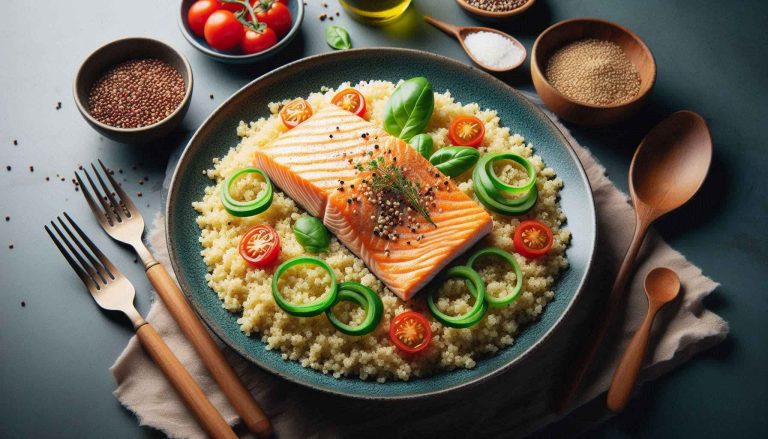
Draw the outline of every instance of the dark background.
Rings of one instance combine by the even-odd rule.
[[[43,232],[42,225],[65,209],[77,219],[137,286],[137,305],[143,313],[150,307],[149,286],[132,253],[112,245],[92,220],[85,204],[69,180],[76,167],[101,157],[113,168],[124,168],[129,193],[144,192],[137,203],[149,221],[161,208],[161,185],[169,153],[185,142],[204,118],[234,91],[270,69],[301,57],[331,50],[325,43],[319,13],[342,11],[336,1],[328,0],[327,11],[320,0],[310,0],[300,35],[280,56],[253,66],[228,66],[209,60],[189,46],[177,30],[177,1],[139,0],[62,1],[46,0],[38,2],[3,2],[0,32],[0,263],[0,437],[143,437],[158,433],[141,427],[111,394],[115,386],[108,369],[131,336],[131,330],[97,311],[89,296]],[[768,91],[768,3],[761,1],[694,1],[540,0],[522,17],[498,26],[521,40],[529,50],[538,33],[558,20],[589,16],[613,20],[637,32],[653,50],[658,66],[658,80],[648,105],[638,117],[617,127],[589,130],[568,126],[606,167],[612,180],[625,191],[630,156],[644,134],[667,114],[680,109],[696,110],[709,121],[715,143],[714,164],[701,194],[685,207],[656,225],[662,236],[721,285],[705,304],[730,322],[731,333],[725,342],[664,377],[645,386],[624,413],[589,433],[601,437],[645,436],[764,437],[768,431],[768,372],[766,254],[767,175]],[[124,36],[148,36],[168,42],[189,57],[196,78],[192,105],[180,132],[160,143],[139,147],[112,143],[88,127],[73,105],[71,86],[78,64],[97,46]],[[383,28],[370,28],[354,22],[343,13],[333,21],[349,29],[355,47],[386,46],[420,48],[470,62],[455,41],[420,21],[424,13],[465,26],[478,23],[450,0],[417,0],[400,20]],[[517,72],[501,77],[514,87],[531,90],[528,64]],[[138,180],[146,176],[149,181],[140,187]]]

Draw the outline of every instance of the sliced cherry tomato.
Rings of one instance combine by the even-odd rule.
[[[232,12],[225,10],[219,10],[212,13],[207,20],[204,27],[204,34],[206,42],[215,49],[220,50],[229,50],[234,48],[241,42],[244,32],[244,28]]]
[[[361,117],[364,117],[366,110],[366,104],[364,96],[358,91],[352,88],[348,88],[338,92],[332,99],[333,104],[340,107]]]
[[[253,227],[248,230],[240,241],[239,248],[240,255],[252,266],[258,268],[263,268],[271,266],[277,259],[281,249],[279,237],[275,229],[269,225],[261,224]]]
[[[416,353],[421,351],[429,345],[432,337],[432,333],[429,322],[423,315],[413,311],[408,311],[395,316],[390,323],[390,338],[397,348],[407,353]]]
[[[262,7],[263,1],[255,0],[253,4],[256,11],[256,17],[259,22],[263,22],[274,31],[279,38],[287,34],[291,28],[292,18],[290,11],[286,5],[280,2],[274,1],[265,8]]]
[[[553,241],[553,234],[551,230],[547,225],[535,220],[528,220],[520,223],[516,228],[513,239],[515,250],[523,256],[529,259],[534,259],[542,256],[550,251]]]
[[[313,111],[309,103],[302,98],[296,98],[285,105],[280,112],[280,116],[284,125],[289,129],[291,129],[312,116]]]
[[[246,54],[251,54],[263,51],[270,47],[274,46],[277,42],[277,37],[274,31],[268,27],[265,27],[260,33],[247,28],[241,42],[241,49]]]
[[[207,20],[210,16],[212,14],[220,8],[219,0],[198,0],[189,7],[187,18],[189,27],[198,36],[204,36],[204,28]]]
[[[453,145],[462,146],[468,146],[477,147],[483,141],[485,130],[483,122],[474,116],[461,116],[454,119],[450,126],[449,133],[449,137]]]

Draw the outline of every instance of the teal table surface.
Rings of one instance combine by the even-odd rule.
[[[116,385],[108,369],[133,333],[122,321],[99,311],[43,231],[43,225],[64,210],[76,217],[136,285],[138,308],[145,313],[150,305],[149,285],[130,251],[112,244],[97,227],[71,180],[73,170],[98,158],[123,171],[124,184],[135,197],[146,219],[162,210],[161,189],[168,157],[227,96],[262,73],[301,57],[331,50],[325,43],[320,13],[342,13],[332,21],[349,29],[355,47],[391,46],[424,49],[471,63],[455,41],[421,21],[425,13],[460,25],[480,24],[450,0],[415,0],[401,20],[382,28],[370,28],[348,18],[335,1],[310,0],[301,33],[279,57],[250,66],[230,66],[211,61],[191,47],[177,30],[177,1],[138,0],[62,1],[45,0],[37,2],[3,2],[3,24],[0,28],[0,270],[0,437],[74,437],[124,438],[160,435],[139,423],[111,394]],[[767,222],[768,122],[768,3],[761,1],[691,1],[539,0],[527,13],[498,27],[516,36],[529,50],[537,34],[552,23],[574,17],[598,17],[615,21],[637,32],[653,50],[658,66],[658,81],[647,106],[635,119],[611,128],[586,129],[570,126],[576,138],[605,165],[611,178],[624,191],[631,154],[643,135],[667,114],[680,109],[696,110],[709,121],[715,144],[714,164],[701,194],[680,211],[662,220],[656,227],[669,242],[721,285],[705,304],[730,322],[731,332],[724,343],[695,357],[682,367],[643,388],[624,413],[588,433],[600,437],[767,437],[768,375],[767,239],[764,230]],[[95,47],[123,36],[147,36],[164,40],[183,52],[193,67],[195,84],[191,107],[179,131],[164,141],[141,147],[118,144],[98,136],[77,113],[70,88],[78,65]],[[500,77],[514,87],[531,91],[528,63],[517,72]],[[569,434],[567,421],[545,432],[549,436]]]

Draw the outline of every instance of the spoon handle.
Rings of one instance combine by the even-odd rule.
[[[461,29],[459,26],[448,23],[434,18],[430,16],[424,16],[424,20],[428,23],[448,34],[453,36],[461,40],[459,33]]]
[[[602,313],[598,314],[599,318],[595,323],[592,335],[587,341],[580,354],[576,368],[572,369],[572,375],[570,381],[566,382],[565,392],[555,408],[558,413],[564,411],[571,403],[575,397],[580,385],[596,354],[601,343],[607,332],[610,322],[621,299],[629,276],[646,233],[651,221],[642,216],[638,216],[633,237],[614,283],[606,304]]]
[[[610,410],[617,413],[622,411],[625,407],[628,401],[635,384],[644,359],[653,322],[658,309],[655,305],[650,304],[647,314],[642,324],[633,337],[627,347],[613,376],[612,381],[607,396],[607,405]]]

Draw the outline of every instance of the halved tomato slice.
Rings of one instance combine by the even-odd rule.
[[[296,98],[285,105],[280,112],[280,116],[284,125],[289,129],[294,127],[311,117],[313,113],[313,110],[308,102],[302,98]]]
[[[358,91],[352,88],[348,88],[338,92],[332,99],[333,104],[340,107],[361,117],[364,117],[366,110],[366,104],[364,96]]]
[[[432,333],[429,322],[423,315],[413,311],[406,311],[394,317],[390,323],[390,338],[397,348],[407,353],[416,353],[421,351],[429,345],[432,337]]]
[[[261,224],[253,227],[248,230],[240,241],[239,248],[240,255],[252,266],[256,268],[265,268],[270,266],[276,261],[281,249],[279,237],[275,229],[269,225]]]
[[[468,146],[477,147],[483,141],[485,130],[483,122],[474,116],[461,116],[454,119],[450,126],[449,133],[449,137],[453,145],[460,146]]]
[[[551,248],[553,241],[553,234],[551,230],[547,225],[535,220],[528,220],[520,223],[516,228],[513,239],[515,250],[520,254],[528,259],[532,259],[540,257],[548,253]]]

